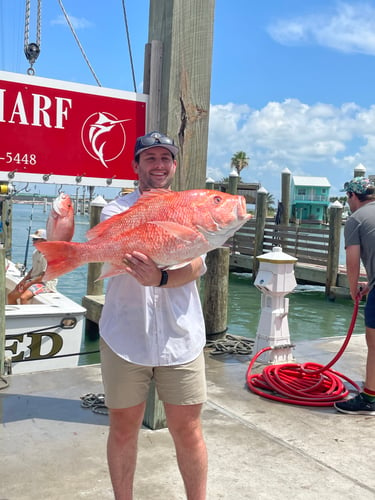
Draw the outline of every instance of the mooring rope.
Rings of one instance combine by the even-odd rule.
[[[210,352],[211,355],[228,354],[235,354],[248,355],[252,353],[254,344],[254,340],[246,337],[238,336],[228,334],[224,337],[225,338],[206,342],[206,348],[212,349]]]
[[[81,401],[81,408],[90,408],[95,413],[106,415],[108,415],[108,408],[105,404],[105,399],[104,394],[100,393],[96,394],[93,393],[89,393],[80,397]]]

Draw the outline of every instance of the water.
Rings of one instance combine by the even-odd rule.
[[[289,309],[288,320],[291,340],[294,344],[299,341],[318,339],[324,337],[340,336],[346,334],[349,326],[353,310],[353,302],[349,299],[337,298],[334,303],[326,299],[323,287],[315,286],[299,285],[293,293],[289,295]],[[251,283],[251,274],[242,273],[231,273],[229,281],[228,324],[228,333],[255,338],[260,315],[260,304],[261,294]],[[26,245],[31,213],[31,204],[13,204],[13,235],[12,258],[14,262],[24,263]],[[87,266],[83,266],[70,273],[59,278],[58,287],[59,291],[81,305],[82,298],[86,293]],[[43,205],[35,205],[33,211],[31,225],[32,232],[45,226],[49,211],[44,212]],[[73,241],[85,241],[85,234],[89,226],[88,216],[77,214],[75,218],[75,233]],[[85,339],[81,349],[85,352],[97,350],[99,342]],[[364,333],[362,304],[354,333]],[[82,357],[80,363],[96,363],[100,361],[98,354]],[[27,262],[30,269],[33,247],[30,243]],[[340,263],[344,262],[343,240],[341,243]]]

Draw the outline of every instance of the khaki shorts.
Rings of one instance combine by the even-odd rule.
[[[100,340],[101,366],[105,397],[105,402],[108,408],[115,409],[129,408],[137,405],[147,400],[150,384],[153,379],[160,400],[166,403],[178,405],[189,405],[205,403],[207,395],[206,391],[205,364],[203,351],[194,361],[180,365],[149,367],[128,362],[115,354],[101,338]]]

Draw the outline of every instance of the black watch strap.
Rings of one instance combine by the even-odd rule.
[[[161,272],[161,278],[160,282],[158,286],[161,287],[166,285],[168,281],[168,275],[167,271],[163,270]]]

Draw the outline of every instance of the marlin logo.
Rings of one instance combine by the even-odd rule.
[[[101,163],[105,168],[109,168],[107,162],[111,161],[119,156],[123,150],[125,145],[125,132],[122,123],[131,119],[119,119],[110,113],[104,112],[93,113],[86,121],[81,132],[82,142],[87,152]],[[114,151],[114,142],[116,146]]]

